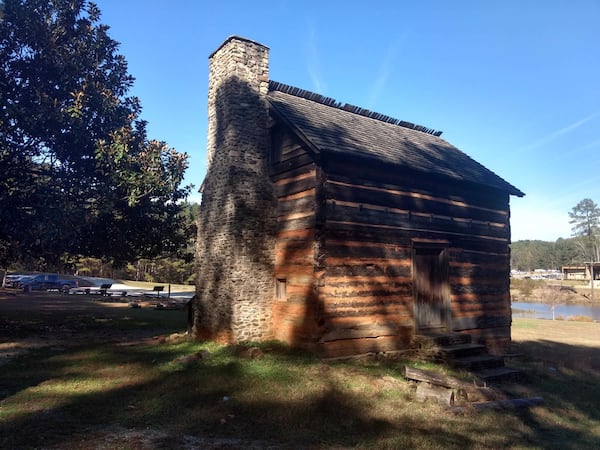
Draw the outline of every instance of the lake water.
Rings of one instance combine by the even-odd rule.
[[[546,319],[552,319],[552,311],[550,305],[539,303],[517,302],[513,302],[512,307],[513,317],[537,318]],[[566,320],[571,316],[585,316],[590,317],[594,320],[600,321],[600,305],[596,306],[576,305],[563,305],[556,305],[554,312],[556,318],[561,317]]]

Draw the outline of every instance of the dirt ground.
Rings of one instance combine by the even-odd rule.
[[[83,338],[87,342],[124,342],[133,343],[154,339],[165,330],[159,328],[153,329],[133,327],[126,329],[101,326],[103,322],[121,319],[128,314],[131,308],[126,300],[122,300],[117,297],[103,297],[91,295],[70,295],[43,292],[25,293],[8,289],[0,291],[0,366],[12,357],[30,350],[45,347],[65,347],[78,345]],[[153,307],[153,302],[145,301],[140,303],[142,307],[147,309]]]

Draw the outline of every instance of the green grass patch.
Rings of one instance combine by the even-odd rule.
[[[328,362],[275,342],[257,344],[264,356],[254,359],[242,357],[239,347],[183,340],[151,341],[129,345],[121,343],[86,343],[84,339],[77,345],[40,348],[10,360],[0,370],[0,448],[135,448],[183,448],[185,435],[213,439],[213,448],[273,447],[282,448],[595,448],[600,440],[600,372],[597,364],[598,348],[552,341],[540,334],[543,330],[551,337],[559,330],[574,331],[578,324],[520,319],[514,325],[532,336],[517,342],[525,357],[511,362],[524,370],[527,376],[525,382],[504,387],[514,397],[543,396],[546,403],[527,410],[492,411],[478,414],[454,415],[440,405],[415,402],[414,395],[415,385],[403,379],[401,370],[405,364],[462,376],[432,363],[410,360],[392,361]],[[149,444],[120,436],[118,443],[104,444],[107,439],[115,439],[115,426],[120,430],[141,430],[146,437],[155,429],[165,434],[163,440]],[[149,328],[162,326],[168,315],[146,316],[144,311],[132,310],[130,323]],[[111,329],[121,318],[92,322]],[[565,363],[565,355],[576,355],[569,363]],[[583,324],[591,333],[595,324]],[[197,448],[211,447],[204,441]]]
[[[513,320],[513,321],[512,325],[513,329],[526,329],[533,330],[539,327],[540,321],[537,319],[531,319],[519,318],[519,320]]]

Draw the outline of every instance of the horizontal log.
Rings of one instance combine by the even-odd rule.
[[[335,283],[338,278],[344,279],[347,277],[364,277],[365,280],[374,281],[378,280],[388,282],[409,281],[412,279],[411,266],[411,261],[407,260],[399,261],[387,259],[377,260],[370,259],[366,261],[359,261],[347,259],[340,260],[335,258],[327,257],[325,260],[327,264],[326,276],[329,282]],[[343,260],[344,264],[340,264]]]
[[[349,297],[353,295],[360,296],[366,295],[376,297],[379,295],[408,295],[412,294],[412,285],[408,283],[362,283],[338,283],[334,285],[328,284],[319,287],[319,291],[322,295],[336,297]]]
[[[376,338],[352,339],[344,339],[320,343],[317,347],[317,349],[321,356],[327,358],[341,357],[354,355],[402,350],[408,348],[412,331],[413,330],[407,329],[401,335],[395,336],[388,336]]]
[[[356,293],[359,296],[372,296],[376,297],[379,295],[412,295],[412,284],[408,283],[346,283],[326,284],[318,288],[321,295],[335,297],[349,297]]]
[[[419,386],[436,386],[446,389],[456,389],[457,393],[456,397],[471,402],[498,400],[506,399],[506,395],[499,390],[494,388],[477,386],[474,383],[465,381],[454,377],[430,371],[404,366],[405,378],[420,382]]]
[[[377,243],[392,245],[405,248],[410,249],[412,245],[412,235],[404,231],[393,228],[374,229],[369,227],[359,226],[345,226],[338,224],[333,224],[327,223],[326,235],[327,241],[350,242],[363,242],[372,244]]]
[[[483,315],[477,315],[479,316],[452,318],[452,325],[453,331],[457,331],[473,329],[497,328],[500,327],[510,327],[512,320],[512,315],[499,315],[495,316]]]
[[[307,176],[306,178],[300,177],[295,181],[291,180],[281,180],[275,187],[275,192],[277,197],[282,197],[291,195],[310,190],[316,187],[316,178],[313,176]]]
[[[508,251],[509,250],[508,246],[504,248],[504,251],[494,255],[493,252],[486,252],[475,249],[465,245],[460,251],[453,255],[453,263],[457,264],[461,263],[481,265],[492,264],[502,266],[509,267],[510,263],[510,255]]]
[[[470,234],[452,234],[447,230],[441,231],[386,225],[340,221],[329,219],[327,223],[327,235],[339,235],[342,231],[355,240],[371,238],[379,235],[373,239],[383,242],[396,243],[410,246],[413,239],[444,239],[449,240],[451,249],[460,249],[464,251],[479,252],[489,259],[499,254],[505,256],[509,254],[508,239],[500,239],[483,236],[474,236]]]
[[[307,154],[302,154],[287,160],[272,164],[269,170],[271,180],[276,181],[283,177],[289,176],[289,174],[300,173],[307,170],[314,169],[314,161],[311,155]]]
[[[404,366],[404,377],[410,380],[428,383],[434,385],[441,386],[447,388],[469,388],[473,386],[472,383],[450,376],[431,371],[416,368],[408,366]]]
[[[272,145],[272,149],[276,152],[282,153],[291,151],[299,148],[302,149],[302,144],[290,133],[285,132],[279,135],[276,132],[272,133],[273,140]]]
[[[287,251],[314,251],[315,246],[315,242],[309,238],[307,239],[278,239],[276,243],[276,253],[283,253]]]
[[[401,327],[394,323],[389,323],[385,324],[371,324],[367,325],[343,328],[336,328],[323,334],[318,342],[325,342],[343,339],[375,338],[387,336],[396,336],[401,331]]]
[[[440,386],[433,385],[425,383],[420,383],[417,387],[415,395],[415,400],[423,402],[431,400],[443,405],[448,406],[454,405],[455,400],[453,390]]]
[[[288,185],[294,183],[309,180],[315,180],[317,171],[313,166],[312,170],[304,171],[300,173],[296,173],[287,177],[283,178],[279,178],[274,184],[276,187],[280,187]]]
[[[455,302],[452,302],[452,308],[458,312],[462,311],[466,311],[473,310],[478,308],[484,311],[499,310],[506,311],[506,312],[510,311],[511,306],[510,302],[499,299],[494,300],[486,299],[483,301]]]
[[[421,214],[397,211],[375,209],[371,207],[357,204],[349,205],[327,203],[326,212],[328,220],[351,222],[359,224],[369,224],[384,225],[408,229],[421,229],[454,234],[465,234],[500,239],[508,241],[510,230],[506,224],[492,222],[488,223],[458,219],[448,216],[442,216],[431,214]]]
[[[368,320],[371,315],[378,314],[399,315],[408,317],[411,313],[403,304],[393,305],[394,304],[386,305],[353,307],[342,305],[330,305],[328,304],[323,306],[322,317],[325,321],[335,318],[361,318],[361,320]]]
[[[511,293],[507,292],[501,295],[484,295],[464,294],[458,295],[451,293],[450,297],[452,302],[460,303],[461,302],[478,302],[497,301],[505,303],[510,301],[510,294]]]
[[[275,278],[280,279],[286,279],[297,276],[311,277],[312,281],[312,284],[316,286],[317,282],[316,276],[313,265],[305,263],[298,264],[284,263],[286,264],[277,265],[275,268]]]
[[[377,292],[363,291],[359,292],[344,294],[332,293],[324,294],[320,292],[320,296],[325,307],[332,311],[354,310],[364,308],[389,308],[395,305],[406,305],[408,299],[412,300],[412,293],[405,295],[400,291],[386,291],[382,290]]]
[[[464,249],[453,248],[452,260],[450,262],[450,268],[459,271],[465,271],[481,269],[493,269],[498,266],[498,262],[501,258],[499,256],[495,256],[492,258],[481,259],[475,262],[472,258],[465,258],[464,254],[470,255],[470,253],[463,250]],[[500,265],[504,268],[504,263]]]
[[[451,296],[451,299],[454,304],[458,306],[465,306],[477,304],[480,305],[505,305],[510,306],[510,298],[507,292],[505,295],[501,295],[499,296],[495,295],[477,296],[473,295],[465,296]]]
[[[454,283],[450,285],[451,292],[456,295],[470,294],[473,295],[500,295],[504,294],[509,291],[509,286],[501,285],[473,284],[469,285],[459,284]]]
[[[412,310],[413,300],[412,292],[410,296],[390,295],[372,296],[366,295],[363,297],[345,297],[327,294],[319,288],[318,293],[319,298],[324,307],[331,309],[348,309],[352,308],[358,310],[362,308],[380,308],[401,307],[405,308],[410,307]]]
[[[488,315],[497,316],[510,315],[511,311],[510,306],[496,307],[483,307],[475,305],[470,307],[466,307],[458,308],[452,305],[452,317],[458,320],[464,317],[471,317],[474,315]]]
[[[312,188],[307,190],[279,197],[278,198],[278,202],[290,201],[308,197],[312,198],[313,202],[316,197],[316,188]]]
[[[349,271],[335,271],[336,267],[328,268],[325,273],[326,277],[326,284],[336,286],[350,284],[358,284],[363,283],[372,285],[375,284],[384,284],[388,285],[393,284],[412,284],[412,278],[411,274],[402,273],[398,275],[393,273],[387,275],[383,270],[382,273],[374,271],[370,272],[369,268],[357,266],[350,271],[349,266],[345,266]]]
[[[314,228],[308,228],[306,229],[282,230],[278,231],[276,236],[277,240],[277,245],[284,245],[295,242],[307,243],[308,245],[312,245],[312,241],[314,241],[316,233]]]
[[[414,329],[414,322],[413,317],[405,313],[401,314],[374,313],[366,317],[340,317],[332,316],[324,317],[322,321],[322,326],[325,331],[326,332],[332,329],[347,328],[360,327],[366,322],[373,324],[376,324],[392,322],[405,331],[407,328]]]
[[[406,379],[422,382],[419,386],[423,385],[428,386],[437,386],[446,389],[457,389],[457,397],[462,398],[470,402],[493,401],[502,401],[506,400],[506,395],[498,389],[487,387],[477,386],[473,383],[469,382],[450,376],[407,366],[406,365],[404,371]]]
[[[286,293],[289,298],[293,297],[302,299],[303,304],[308,297],[314,294],[314,288],[310,280],[305,280],[297,279],[292,281],[298,284],[293,284],[288,281],[286,288]],[[303,284],[302,281],[306,281]]]
[[[290,247],[284,248],[278,248],[275,255],[276,259],[276,265],[279,266],[283,265],[300,264],[312,264],[313,262],[315,253],[314,248]]]
[[[457,393],[457,397],[465,400],[469,402],[493,401],[498,400],[503,400],[507,398],[505,394],[501,391],[497,389],[490,387],[469,386],[465,386],[458,389]]]
[[[295,347],[306,348],[314,351],[314,345],[316,338],[315,334],[316,332],[315,328],[310,323],[302,323],[296,324],[292,323],[280,322],[274,328],[274,338],[281,341],[286,342]]]
[[[474,278],[480,279],[485,278],[489,280],[507,280],[508,278],[510,267],[505,264],[504,258],[499,259],[498,261],[494,261],[494,258],[489,258],[492,262],[486,266],[472,265],[470,267],[458,266],[450,262],[449,267],[449,278],[463,278],[467,279]]]
[[[281,200],[278,202],[277,211],[278,215],[282,216],[285,215],[300,212],[315,212],[315,200],[313,190],[309,191],[302,191],[308,195],[299,196],[299,197],[286,200]]]
[[[496,210],[470,204],[463,201],[451,200],[447,198],[447,192],[442,192],[443,196],[435,196],[411,191],[378,187],[373,187],[330,181],[324,187],[326,198],[339,202],[352,202],[380,206],[385,208],[435,214],[489,222],[508,223],[508,210]]]
[[[427,195],[444,197],[456,201],[498,210],[508,210],[509,196],[506,192],[480,185],[475,188],[473,184],[450,180],[449,178],[432,174],[425,176],[421,173],[409,170],[405,170],[396,166],[388,164],[366,164],[360,161],[354,161],[345,154],[343,160],[339,158],[328,158],[328,178],[333,181],[379,188],[404,190],[421,193]],[[352,174],[351,178],[346,174]]]
[[[500,287],[504,287],[508,288],[509,284],[508,277],[497,276],[488,278],[483,276],[475,277],[477,276],[462,277],[450,276],[448,280],[449,283],[454,286],[472,286],[480,284],[490,286]]]
[[[298,145],[289,145],[281,148],[280,158],[280,162],[284,162],[286,161],[293,160],[293,158],[299,157],[309,154],[305,149]]]
[[[316,220],[313,214],[306,217],[296,219],[288,220],[282,220],[278,221],[278,228],[277,230],[278,234],[282,232],[289,231],[307,229],[314,229],[316,225]]]
[[[333,258],[342,256],[346,257],[366,259],[367,258],[378,258],[392,260],[403,260],[410,259],[412,255],[412,250],[394,245],[376,243],[364,242],[357,243],[353,241],[345,242],[341,242],[337,241],[326,241],[326,245],[324,250],[328,256]]]
[[[306,317],[310,312],[313,304],[309,301],[301,303],[294,303],[278,301],[273,303],[273,313],[281,317]]]
[[[374,314],[402,314],[407,315],[412,314],[412,302],[409,304],[405,299],[392,297],[375,299],[368,299],[363,302],[356,298],[343,301],[337,298],[326,298],[318,296],[322,303],[323,311],[324,316],[334,316],[338,317],[349,316],[368,316]]]

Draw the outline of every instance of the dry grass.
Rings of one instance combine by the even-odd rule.
[[[145,449],[216,448],[595,448],[600,440],[600,375],[594,361],[600,361],[600,324],[516,319],[514,323],[515,348],[526,356],[514,362],[528,372],[528,382],[504,387],[515,396],[544,396],[546,403],[527,410],[455,415],[438,405],[414,402],[414,386],[400,376],[405,361],[378,361],[331,364],[273,342],[259,345],[265,355],[258,359],[241,358],[235,348],[178,339],[137,341],[130,334],[124,342],[86,342],[85,326],[69,341],[35,349],[8,360],[0,374],[0,448],[58,448],[62,449],[117,448]],[[184,319],[175,312],[113,309],[108,305],[95,309],[83,324],[92,325],[91,336],[106,328],[137,324],[145,334],[153,328],[165,330],[165,320],[170,320],[170,329],[183,329]],[[70,315],[64,312],[59,317],[48,314],[34,315],[35,328],[20,328],[18,339],[49,322],[52,327]],[[15,310],[4,309],[0,300],[0,310],[7,320],[24,320]],[[128,321],[118,320],[125,312],[132,318]]]

